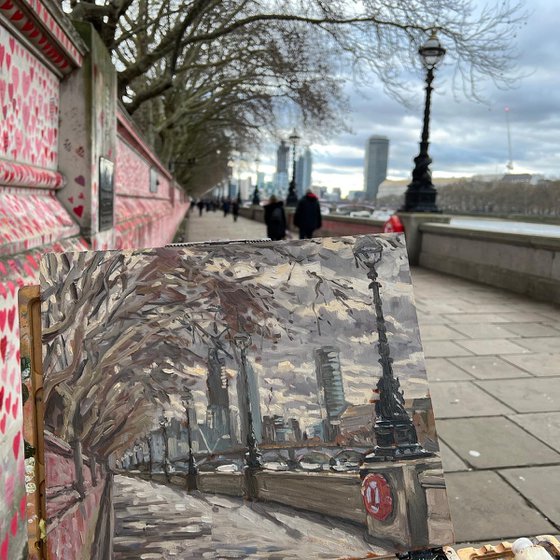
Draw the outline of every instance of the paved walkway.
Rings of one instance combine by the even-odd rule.
[[[418,268],[412,272],[421,333],[440,438],[451,510],[458,543],[479,542],[491,543],[523,536],[560,533],[560,308],[496,289]],[[236,223],[217,212],[200,216],[192,214],[187,227],[189,242],[213,239],[252,239],[265,236],[265,225],[241,218]]]
[[[115,515],[114,560],[157,559],[161,560],[184,559],[222,559],[299,560],[337,558],[365,558],[367,554],[378,555],[384,551],[363,541],[364,528],[359,526],[311,513],[298,512],[288,507],[271,503],[251,503],[238,498],[197,493],[191,495],[182,490],[147,481],[116,475],[114,507]]]

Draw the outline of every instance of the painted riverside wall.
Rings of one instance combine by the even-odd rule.
[[[26,515],[33,514],[31,497],[35,488],[29,466],[33,460],[34,448],[27,444],[24,451],[19,333],[17,302],[19,287],[38,283],[39,260],[45,252],[156,246],[170,242],[188,207],[186,197],[117,104],[115,71],[101,43],[88,25],[75,29],[55,3],[48,0],[7,0],[0,3],[0,560],[16,560],[23,557],[27,540]],[[87,535],[96,522],[104,475],[103,466],[93,466],[96,476],[92,477],[90,458],[84,458],[85,497],[79,499],[84,514],[79,527],[66,527],[64,513],[74,506],[76,497],[69,489],[77,474],[71,471],[67,450],[52,440],[47,447],[47,467],[61,473],[61,494],[54,503],[52,513],[58,519],[52,539],[71,536],[83,545],[86,558]],[[73,550],[80,550],[73,541]]]

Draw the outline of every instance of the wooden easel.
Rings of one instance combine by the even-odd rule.
[[[44,451],[44,422],[41,329],[41,307],[39,286],[28,286],[19,290],[20,354],[23,380],[24,420],[25,475],[27,500],[28,559],[33,560],[46,560],[46,499]]]

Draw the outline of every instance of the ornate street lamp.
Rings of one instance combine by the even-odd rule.
[[[183,404],[186,414],[186,422],[189,453],[188,459],[187,480],[187,491],[198,490],[198,471],[192,447],[191,413],[191,400],[192,396],[189,392],[187,396],[183,397]]]
[[[427,69],[426,85],[426,94],[423,127],[419,155],[414,159],[415,167],[412,173],[412,181],[408,186],[405,196],[404,206],[399,210],[403,212],[439,212],[436,202],[437,192],[433,184],[429,167],[432,161],[428,153],[429,141],[429,127],[432,84],[434,77],[434,69],[444,57],[446,51],[441,45],[434,30],[426,43],[418,49],[423,65]]]
[[[256,167],[256,181],[252,199],[252,204],[258,206],[260,205],[260,198],[258,186],[259,176],[259,169],[260,159],[257,157],[255,161]]]
[[[297,133],[295,127],[292,133],[289,138],[290,142],[292,146],[292,163],[293,167],[292,172],[292,178],[289,185],[289,189],[286,201],[286,206],[296,206],[298,201],[296,186],[296,148],[298,143],[301,138]]]
[[[170,480],[168,459],[169,453],[167,432],[168,420],[166,416],[162,415],[159,420],[159,424],[162,432],[162,434],[164,449],[163,468],[166,479],[169,483]]]
[[[376,268],[382,257],[382,246],[374,239],[366,237],[357,242],[354,248],[354,257],[368,269],[367,277],[371,280],[369,286],[372,290],[378,336],[378,342],[379,362],[382,368],[382,375],[378,381],[376,390],[379,394],[379,400],[375,403],[376,420],[374,426],[376,445],[372,453],[366,456],[365,463],[384,461],[393,461],[407,459],[415,459],[432,456],[432,453],[427,451],[419,444],[415,427],[405,408],[405,400],[400,385],[399,379],[394,376],[387,334],[380,293],[380,285]]]

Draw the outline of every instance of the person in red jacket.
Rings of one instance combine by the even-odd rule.
[[[322,227],[322,219],[320,206],[318,197],[309,189],[306,193],[298,202],[294,216],[294,224],[299,230],[300,235],[299,236],[300,239],[309,239],[313,237],[313,232]]]

